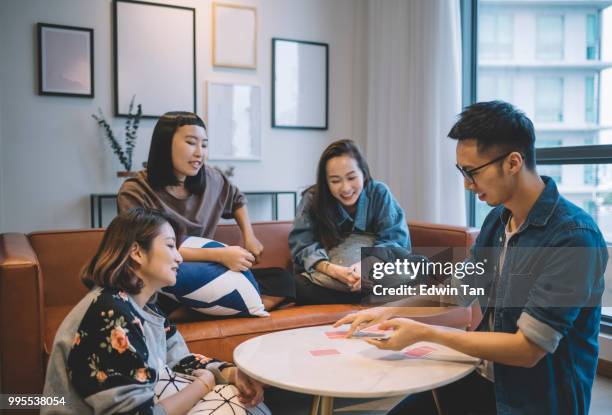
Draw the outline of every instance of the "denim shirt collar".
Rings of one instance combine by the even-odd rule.
[[[339,223],[343,224],[347,221],[353,222],[353,228],[365,233],[367,225],[367,220],[366,216],[368,211],[369,205],[369,198],[366,193],[366,185],[365,185],[356,203],[356,211],[354,220],[351,216],[342,205],[338,202],[338,211],[340,218]]]
[[[532,207],[524,223],[521,227],[520,231],[527,228],[530,225],[539,226],[541,227],[546,225],[553,214],[556,206],[557,206],[560,196],[555,182],[546,176],[541,176],[546,186]],[[500,214],[500,218],[505,227],[511,216],[511,211],[504,206]]]

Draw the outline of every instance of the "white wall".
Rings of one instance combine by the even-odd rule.
[[[111,0],[2,0],[0,4],[0,37],[3,41],[0,101],[0,232],[89,227],[89,193],[116,192],[122,181],[113,176],[122,168],[90,116],[100,106],[108,117],[112,113]],[[258,70],[230,70],[211,67],[211,0],[164,0],[159,3],[178,4],[196,8],[198,112],[203,115],[205,97],[204,88],[207,80],[257,84],[262,87],[262,162],[232,162],[236,167],[234,181],[244,190],[296,190],[314,182],[316,162],[323,148],[334,138],[360,136],[360,120],[364,117],[353,110],[363,101],[362,84],[353,79],[353,69],[365,55],[361,51],[355,52],[360,28],[356,26],[362,1],[344,0],[245,0],[232,2],[256,5],[258,10]],[[325,42],[330,43],[330,129],[322,132],[272,129],[270,123],[271,40],[273,36]],[[94,99],[41,96],[36,94],[36,48],[35,25],[37,21],[94,28],[95,94]],[[140,128],[135,155],[136,167],[146,158],[154,121],[144,120]],[[123,119],[115,119],[113,124],[117,132],[121,131]],[[223,168],[227,163],[215,163]]]

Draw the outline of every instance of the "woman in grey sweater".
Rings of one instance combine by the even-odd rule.
[[[44,391],[45,396],[65,397],[65,407],[45,407],[41,413],[113,414],[185,414],[215,387],[216,383],[234,383],[239,392],[240,402],[246,407],[258,405],[263,399],[262,385],[238,371],[234,365],[200,355],[190,353],[183,338],[161,313],[155,304],[149,302],[161,288],[175,283],[177,270],[182,258],[176,247],[176,235],[171,220],[165,215],[145,208],[136,208],[119,216],[112,221],[95,256],[83,272],[83,282],[92,289],[75,307],[64,320],[56,335],[47,370]],[[170,371],[186,375],[192,382],[171,396],[164,397],[156,388],[160,373]]]
[[[267,310],[271,310],[284,303],[291,303],[295,298],[295,286],[292,274],[281,268],[251,268],[261,261],[264,248],[255,235],[248,214],[245,195],[218,170],[207,163],[209,138],[204,121],[194,113],[171,110],[160,117],[156,124],[152,135],[146,170],[140,171],[136,177],[127,179],[118,192],[117,204],[120,214],[134,207],[145,207],[160,210],[175,220],[185,232],[183,237],[193,236],[214,239],[215,231],[221,218],[235,220],[242,234],[244,246],[229,246],[212,248],[180,246],[184,241],[178,241],[180,252],[186,262],[200,262],[217,263],[232,271],[243,272],[251,271],[258,285],[262,302]]]

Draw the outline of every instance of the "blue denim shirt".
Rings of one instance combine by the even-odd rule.
[[[483,321],[478,330],[491,331],[489,313],[493,313],[493,332],[515,333],[519,328],[528,339],[548,352],[533,368],[524,368],[495,363],[494,368],[497,414],[588,414],[592,387],[597,365],[602,293],[604,289],[604,273],[608,258],[606,244],[598,227],[589,215],[560,195],[553,180],[542,176],[546,187],[529,213],[525,222],[510,239],[502,269],[498,269],[500,247],[503,247],[506,226],[511,214],[505,207],[499,206],[492,210],[486,218],[472,251],[471,261],[484,261],[490,278],[474,277],[468,284],[485,288],[486,296],[478,298],[483,308]],[[471,300],[464,297],[465,304]]]
[[[354,218],[337,202],[337,217],[342,231],[347,234],[354,233],[369,233],[377,235],[373,246],[380,247],[393,247],[410,249],[410,238],[403,210],[399,205],[389,189],[384,183],[370,179],[365,185],[358,199]],[[293,226],[289,236],[289,244],[296,272],[313,272],[317,262],[329,259],[327,251],[315,237],[313,220],[310,213],[313,197],[313,190],[309,190],[303,196],[299,204]]]

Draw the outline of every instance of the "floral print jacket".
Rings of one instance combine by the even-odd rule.
[[[75,391],[77,395],[73,399],[82,399],[92,413],[163,414],[163,409],[154,402],[154,388],[159,372],[166,366],[177,372],[189,375],[196,369],[209,369],[218,375],[223,368],[229,364],[201,355],[189,353],[183,338],[155,304],[149,304],[144,308],[139,307],[129,295],[124,292],[107,288],[96,288],[85,297],[66,318],[57,333],[50,359],[44,392],[65,396]],[[60,372],[63,359],[65,375]]]

